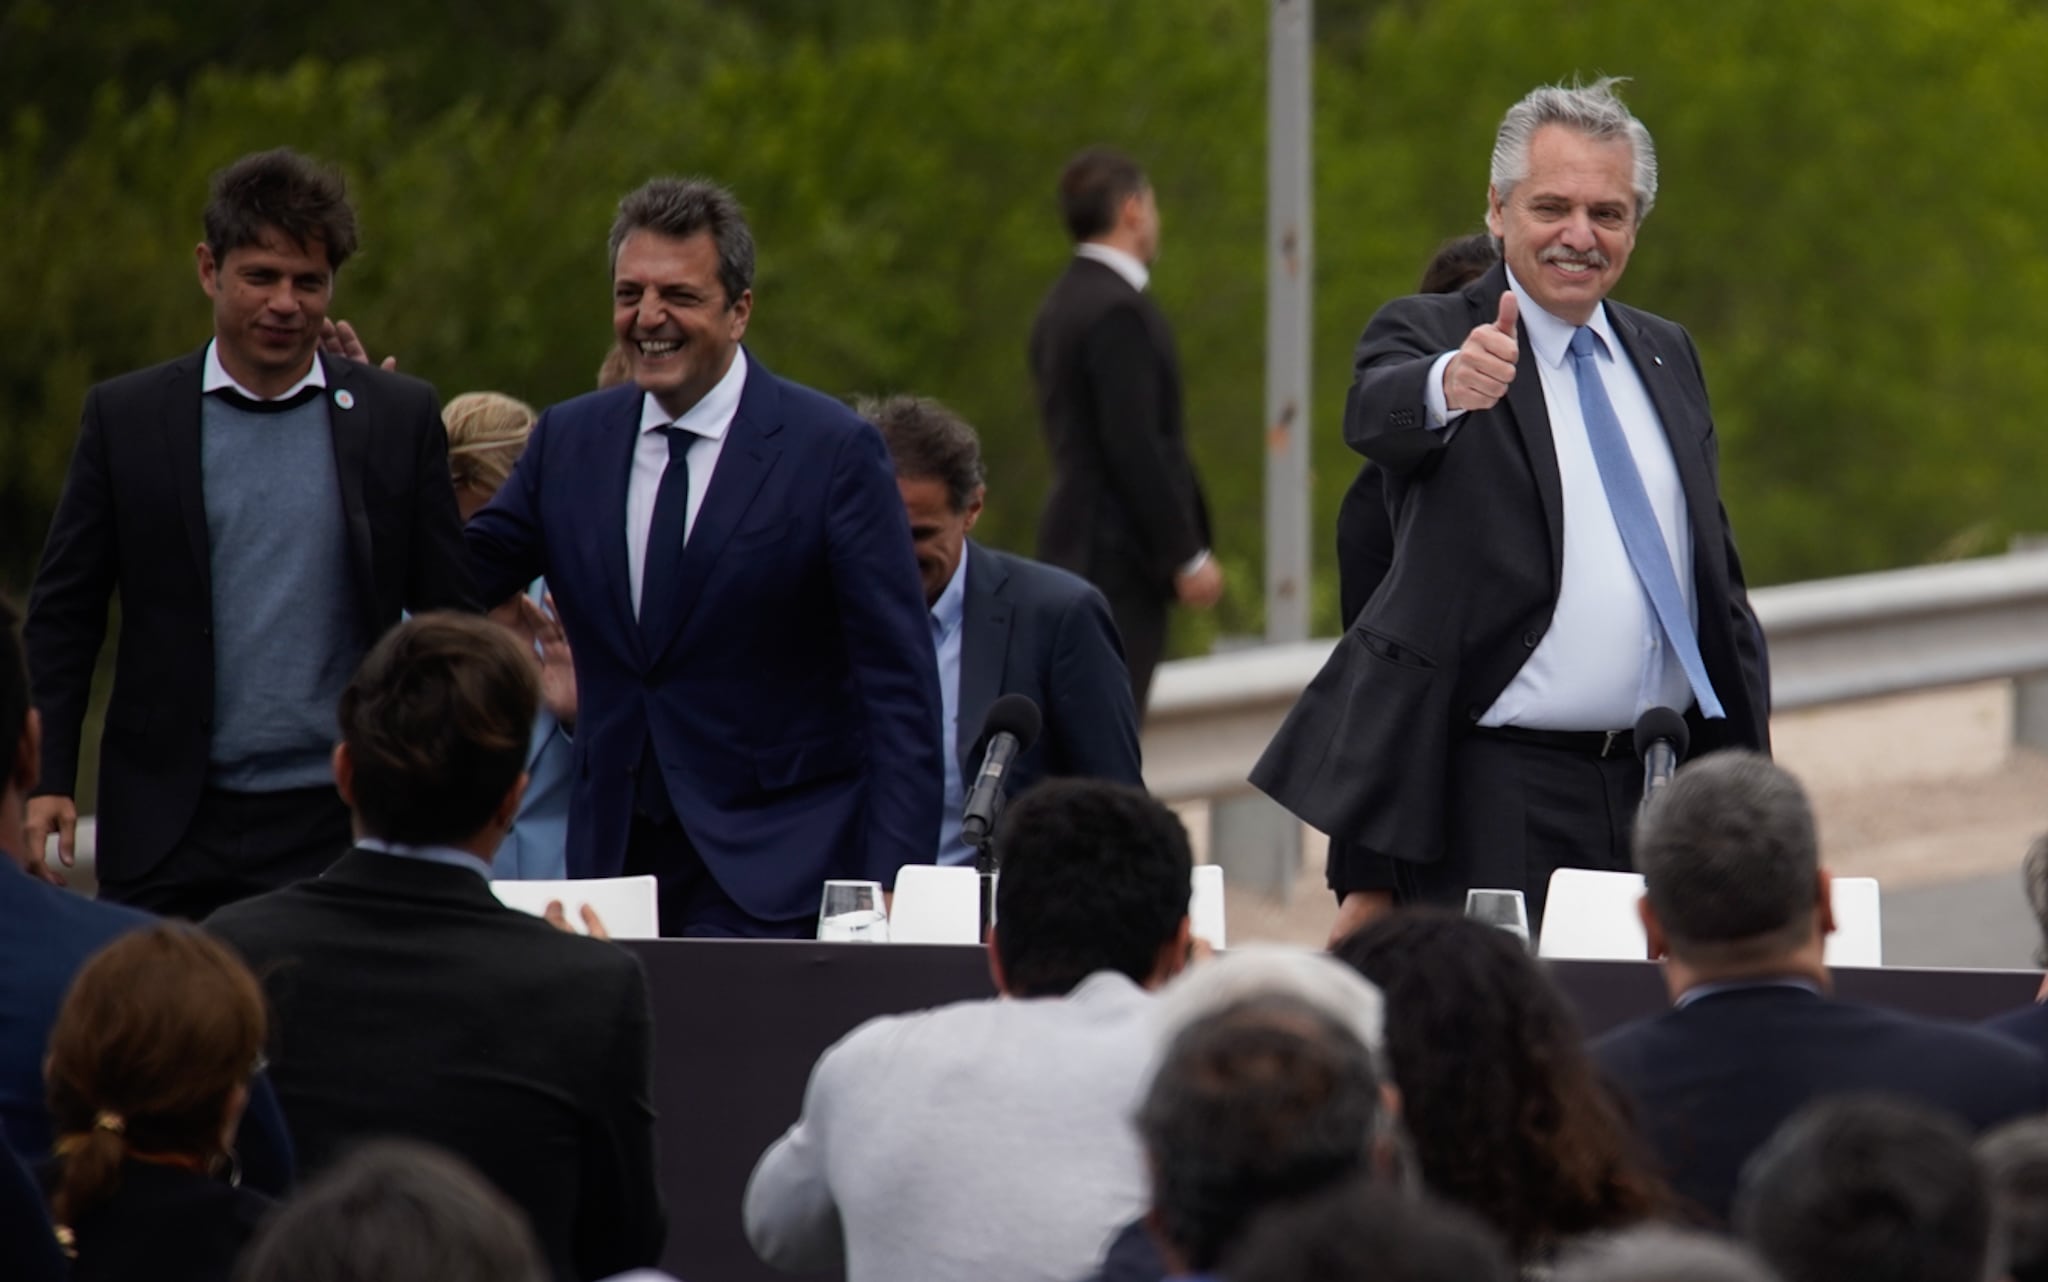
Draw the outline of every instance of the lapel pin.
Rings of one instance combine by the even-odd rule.
[[[1653,364],[1660,367],[1664,364],[1660,356],[1653,356]]]
[[[334,404],[344,411],[354,408],[355,399],[350,391],[346,389],[338,389],[333,396]]]

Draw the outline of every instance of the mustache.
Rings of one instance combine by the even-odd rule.
[[[1609,264],[1609,258],[1605,253],[1597,248],[1584,251],[1577,251],[1561,246],[1552,246],[1539,253],[1539,262],[1545,263],[1558,262],[1569,263],[1605,269]]]

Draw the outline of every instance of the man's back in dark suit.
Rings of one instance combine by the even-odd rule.
[[[438,1144],[465,1158],[525,1210],[558,1277],[594,1278],[655,1262],[665,1233],[656,1188],[650,1095],[651,1019],[644,979],[634,958],[611,945],[570,935],[499,904],[484,881],[471,870],[359,850],[344,857],[324,877],[228,907],[206,924],[238,949],[265,983],[275,1022],[272,1074],[312,1174],[353,1144],[377,1135],[399,1135]]]
[[[1898,1094],[1950,1112],[1978,1131],[2048,1108],[2048,1063],[2028,1049],[1980,1030],[1930,1021],[1883,1009],[1823,997],[1809,988],[1781,984],[1706,991],[1680,1008],[1622,1027],[1597,1040],[1592,1050],[1603,1069],[1634,1100],[1637,1118],[1662,1159],[1676,1191],[1725,1223],[1742,1165],[1790,1116],[1816,1097],[1853,1092]]]

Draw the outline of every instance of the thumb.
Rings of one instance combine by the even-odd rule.
[[[1501,297],[1496,327],[1509,338],[1516,338],[1519,306],[1517,296],[1511,291],[1504,291]]]

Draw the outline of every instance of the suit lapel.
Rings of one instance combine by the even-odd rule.
[[[163,438],[189,548],[199,581],[211,602],[210,541],[204,497],[202,446],[202,376],[204,353],[204,349],[171,368],[161,402]]]
[[[963,613],[955,751],[965,772],[972,773],[968,758],[989,708],[999,694],[1011,636],[1013,608],[1006,595],[1008,573],[996,559],[970,540],[967,544],[967,575]]]
[[[618,638],[632,664],[644,669],[648,658],[631,598],[626,520],[627,500],[645,395],[635,387],[630,394],[622,389],[615,402],[600,409],[580,426],[570,425],[569,439],[555,446],[587,460],[596,480],[585,490],[592,506],[586,528],[596,543],[589,551],[598,560],[593,582],[603,584],[614,619],[611,635]]]
[[[663,635],[651,639],[649,661],[658,664],[696,617],[696,607],[706,581],[739,526],[780,452],[771,439],[781,431],[780,406],[772,375],[751,356],[739,407],[726,435],[706,493],[686,542],[678,571],[676,607]]]
[[[328,376],[329,392],[325,399],[356,588],[359,612],[374,619],[377,599],[374,592],[374,550],[364,494],[365,474],[369,464],[371,438],[383,407],[354,362],[338,358],[330,361],[323,357],[322,362]]]
[[[1548,532],[1552,581],[1562,582],[1563,514],[1561,479],[1537,360],[1525,327],[1517,329],[1520,354],[1506,400],[1520,437],[1544,510]],[[1495,266],[1483,280],[1484,287],[1467,296],[1472,305],[1473,325],[1491,322],[1497,317],[1500,296],[1508,285],[1504,266]]]
[[[1610,302],[1608,308],[1617,334],[1650,398],[1657,414],[1681,482],[1693,542],[1696,573],[1720,562],[1717,550],[1702,546],[1699,532],[1719,523],[1707,524],[1704,514],[1717,514],[1719,499],[1698,439],[1703,434],[1695,427],[1699,400],[1679,384],[1676,362],[1680,354],[1663,352],[1655,337],[1623,308]]]

